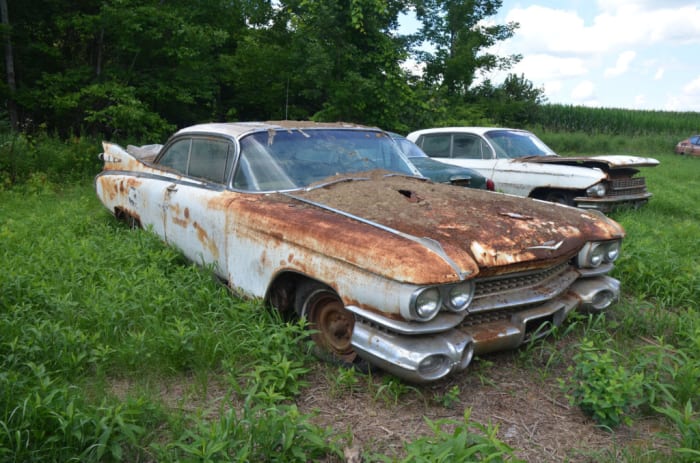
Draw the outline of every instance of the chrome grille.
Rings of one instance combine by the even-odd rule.
[[[460,326],[464,327],[477,326],[486,323],[495,322],[505,320],[509,320],[514,312],[517,310],[525,310],[521,307],[519,308],[510,308],[488,311],[470,314],[463,320]]]
[[[506,277],[502,276],[480,280],[479,278],[475,282],[476,285],[474,298],[477,298],[530,287],[535,286],[565,271],[569,265],[566,261],[556,266],[538,271],[518,274]]]
[[[617,196],[628,195],[643,194],[647,192],[645,177],[636,177],[634,178],[622,178],[612,179],[610,183],[611,187],[608,193],[608,196]]]

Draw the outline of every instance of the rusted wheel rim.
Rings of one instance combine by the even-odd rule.
[[[316,331],[312,336],[313,340],[321,347],[327,350],[335,356],[347,362],[352,362],[356,356],[351,344],[351,338],[354,325],[354,315],[345,309],[341,300],[334,294],[325,290],[320,290],[312,295],[308,300],[306,308],[306,317],[310,324],[310,328]]]

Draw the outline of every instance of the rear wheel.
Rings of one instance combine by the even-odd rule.
[[[357,361],[357,355],[352,346],[351,339],[355,321],[354,315],[350,311],[346,310],[342,301],[336,293],[329,288],[319,283],[309,282],[300,286],[297,292],[295,306],[300,317],[305,317],[309,324],[309,328],[315,332],[310,336],[320,350],[319,354],[323,356],[329,355],[332,359],[338,360],[349,364]]]

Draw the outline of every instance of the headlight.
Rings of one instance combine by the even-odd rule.
[[[597,183],[586,190],[587,195],[591,197],[604,197],[606,193],[606,187],[604,183]]]
[[[415,295],[413,302],[413,309],[412,311],[420,321],[428,321],[435,317],[439,310],[441,305],[440,291],[434,287],[429,288],[425,288]]]
[[[612,262],[616,261],[619,256],[621,243],[618,241],[613,241],[605,244],[605,254],[604,258],[606,262]]]
[[[599,266],[603,263],[613,263],[619,256],[621,242],[618,240],[613,241],[601,242],[587,242],[579,252],[577,262],[579,267],[588,268],[592,267],[594,268]]]
[[[470,281],[465,281],[451,287],[448,294],[449,309],[455,312],[460,312],[467,309],[472,300],[474,293],[474,284]]]

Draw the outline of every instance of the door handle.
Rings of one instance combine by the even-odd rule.
[[[177,185],[178,184],[171,184],[166,188],[168,192],[176,192],[178,188]]]

